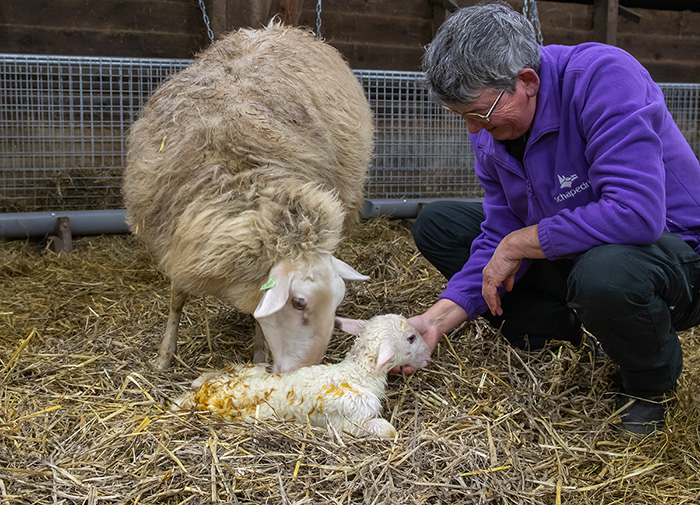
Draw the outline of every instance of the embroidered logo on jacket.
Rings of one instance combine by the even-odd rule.
[[[559,184],[561,189],[567,188],[571,188],[572,186],[573,181],[577,179],[579,177],[575,174],[568,176],[566,176],[558,175]]]
[[[578,185],[578,186],[567,191],[554,196],[554,201],[560,203],[566,200],[575,196],[581,192],[586,190],[590,188],[590,180],[587,180]],[[566,180],[562,180],[562,176],[559,176],[560,184],[562,188],[572,188],[572,181],[578,178],[575,174]]]

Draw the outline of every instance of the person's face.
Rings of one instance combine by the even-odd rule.
[[[469,104],[448,104],[446,108],[460,115],[467,123],[470,133],[477,133],[483,129],[487,130],[496,140],[509,140],[516,139],[525,134],[532,124],[535,115],[537,92],[539,88],[539,79],[535,71],[531,69],[525,69],[518,73],[515,92],[486,90],[474,101]]]

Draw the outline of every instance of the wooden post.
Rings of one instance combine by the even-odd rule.
[[[618,22],[619,0],[594,0],[594,15],[593,22],[594,40],[611,45],[616,45],[617,41]]]
[[[234,30],[245,27],[260,28],[266,25],[269,19],[270,5],[273,0],[205,0],[209,17],[210,18],[212,30],[217,38],[222,35]]]
[[[433,12],[431,30],[431,41],[436,34],[441,25],[443,24],[450,14],[456,11],[460,7],[452,0],[432,0]]]
[[[209,3],[210,8],[208,15],[210,19],[211,28],[216,38],[229,31],[227,15],[228,5],[228,0],[210,0]]]
[[[278,16],[280,20],[283,24],[294,26],[298,25],[302,10],[302,0],[272,0],[270,7],[268,18],[271,19],[275,16]]]
[[[59,217],[58,219],[59,229],[58,236],[51,236],[50,239],[52,247],[55,252],[63,252],[68,253],[72,252],[72,236],[70,228],[70,221],[68,217]]]

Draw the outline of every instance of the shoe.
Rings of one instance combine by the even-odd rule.
[[[627,435],[642,438],[654,434],[663,427],[667,401],[663,399],[645,399],[622,395],[618,401],[618,407],[617,411],[620,416],[620,421],[613,424],[614,427]]]

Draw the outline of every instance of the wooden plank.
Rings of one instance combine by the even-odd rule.
[[[35,29],[28,33],[26,27],[6,27],[0,30],[0,48],[2,52],[26,54],[46,54],[92,56],[139,57],[164,58],[190,58],[210,44],[205,34],[177,34],[134,32],[70,31],[58,28]]]
[[[624,6],[628,8],[635,9],[643,8],[646,9],[672,10],[677,11],[689,11],[700,12],[700,2],[697,0],[664,0],[661,2],[658,0],[624,0]],[[550,3],[577,4],[592,4],[594,0],[538,0],[538,2],[544,5]]]
[[[639,59],[674,60],[681,60],[691,55],[693,56],[686,59],[689,63],[697,62],[698,48],[700,48],[700,37],[677,37],[670,35],[663,35],[647,36],[643,34],[633,33],[620,33],[618,36],[618,46],[626,50]],[[696,77],[696,81],[700,80],[700,73]]]
[[[322,14],[322,37],[349,42],[382,42],[389,41],[393,44],[420,47],[432,39],[431,20],[411,17],[396,17],[376,16],[350,12],[341,13],[332,11]],[[316,25],[316,12],[303,9],[300,24],[314,29]]]
[[[619,32],[635,33],[648,35],[659,34],[678,37],[682,38],[687,37],[696,37],[700,36],[700,13],[687,11],[683,12],[671,11],[639,9],[635,11],[642,16],[639,23],[632,22],[623,18],[620,19]]]
[[[650,36],[642,33],[618,32],[618,46],[627,51],[638,59],[655,59],[660,60],[665,59],[672,60],[679,59],[684,55],[696,55],[700,45],[700,36],[694,37],[678,37],[671,35],[658,35]],[[570,45],[578,44],[584,42],[590,42],[592,38],[592,30],[571,30],[564,28],[549,30],[547,43]],[[689,63],[696,62],[698,58],[687,58]],[[700,74],[696,77],[696,81],[700,78]]]
[[[59,27],[74,30],[97,30],[101,29],[159,31],[174,33],[200,30],[204,27],[200,10],[196,1],[189,2],[166,0],[114,0],[110,1],[62,0],[23,0],[3,2],[0,26],[15,26],[53,28]]]
[[[700,75],[700,63],[696,60],[691,61],[671,60],[641,60],[642,63],[656,82],[691,83],[697,83]]]
[[[554,43],[550,35],[551,32],[563,29],[568,29],[578,31],[592,31],[593,11],[592,6],[572,4],[567,5],[559,3],[546,2],[538,4],[538,11],[545,44]]]
[[[322,14],[328,12],[350,12],[362,14],[368,14],[381,17],[387,16],[410,17],[429,19],[432,15],[432,6],[430,0],[344,0],[340,1],[336,0],[323,0],[322,5]],[[316,0],[305,0],[303,6],[304,10],[315,10],[316,4]]]
[[[395,46],[395,45],[339,41],[331,39],[327,42],[336,47],[347,60],[352,69],[369,69],[415,71],[421,70],[420,63],[424,50],[420,47]]]

